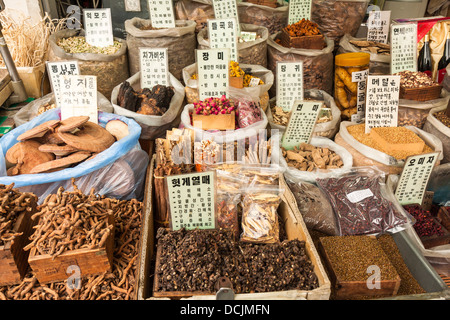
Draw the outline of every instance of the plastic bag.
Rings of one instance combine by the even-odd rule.
[[[333,54],[334,44],[332,40],[326,37],[325,36],[326,46],[323,50],[319,50],[288,48],[282,46],[275,42],[280,33],[270,35],[267,41],[268,45],[268,69],[270,69],[274,75],[274,83],[276,83],[276,78],[277,62],[299,61],[303,61],[304,85],[304,89],[315,89],[322,90],[331,95],[332,94],[333,82],[334,59]],[[273,86],[270,90],[270,96],[272,97],[276,95],[276,86]]]
[[[267,68],[267,41],[269,34],[268,29],[262,26],[258,26],[250,24],[241,24],[240,27],[241,31],[250,32],[255,32],[260,38],[253,41],[247,42],[238,42],[237,47],[239,57],[238,58],[238,63],[243,64],[259,65]],[[210,44],[208,36],[208,29],[204,27],[197,35],[198,49],[210,49]]]
[[[315,230],[331,236],[337,236],[339,233],[333,209],[327,197],[320,188],[313,184],[299,180],[296,180],[291,177],[286,178],[286,182],[291,192],[295,199],[296,205],[298,208],[308,229]]]
[[[411,225],[412,221],[408,213],[400,206],[393,193],[386,188],[384,173],[376,168],[368,167],[358,167],[336,175],[333,174],[326,178],[317,179],[316,182],[319,187],[326,194],[334,209],[339,229],[339,236],[352,235],[379,235],[387,232],[394,233],[403,230]]]
[[[168,110],[161,116],[144,115],[128,110],[117,105],[117,98],[121,84],[115,87],[112,93],[111,100],[114,112],[119,115],[134,119],[142,128],[141,139],[153,140],[162,136],[169,130],[179,124],[179,117],[185,94],[183,85],[171,74],[169,74],[169,85],[174,87],[174,96],[173,96]],[[133,88],[135,90],[140,90],[140,71],[127,80]]]
[[[399,100],[398,119],[398,126],[414,126],[418,128],[422,129],[426,121],[431,109],[438,108],[444,106],[446,107],[450,98],[450,94],[449,96],[439,98],[439,99],[424,101],[417,101],[401,99]]]
[[[374,166],[387,174],[399,174],[403,171],[404,160],[397,160],[393,157],[383,152],[377,150],[361,143],[357,140],[348,132],[347,127],[357,124],[347,121],[343,121],[340,125],[340,129],[334,140],[338,144],[345,148],[353,156],[353,166],[357,167],[362,166]],[[443,148],[442,142],[434,135],[412,126],[404,126],[415,133],[432,149],[436,152],[440,152],[436,166],[438,165],[443,158],[442,152]]]
[[[330,39],[334,41],[335,45],[338,46],[341,37],[347,34],[355,36],[362,23],[365,16],[368,5],[370,1],[368,0],[313,0],[311,6],[311,20],[319,25],[317,26],[321,32]]]
[[[412,225],[407,227],[405,231],[416,248],[418,248],[425,257],[436,258],[442,261],[442,259],[447,261],[447,263],[450,263],[450,245],[440,246],[428,249],[425,249],[419,237],[415,231]],[[394,195],[399,179],[399,175],[389,175],[386,184],[389,193]]]
[[[229,87],[230,90],[238,90],[245,94],[253,96],[260,96],[260,105],[263,110],[267,108],[269,99],[268,92],[274,82],[274,75],[271,71],[261,66],[255,65],[239,64],[240,66],[245,72],[261,79],[265,83],[254,87],[245,87],[240,89]],[[198,80],[190,78],[197,73],[197,63],[195,63],[183,69],[183,80],[185,85],[186,99],[190,105],[199,100],[198,89]]]
[[[237,123],[239,128],[245,128],[250,126],[258,122],[263,120],[263,116],[264,112],[260,107],[259,100],[259,96],[250,96],[246,94],[242,93],[242,91],[234,88],[230,88],[229,93],[230,99],[232,99],[234,103],[236,110],[236,117]]]
[[[55,103],[54,93],[50,93],[40,98],[35,100],[29,103],[20,109],[13,117],[16,128],[17,127],[29,121],[39,115],[39,108],[47,104],[51,104]],[[112,113],[113,111],[113,107],[110,101],[104,96],[99,92],[97,92],[97,100],[98,110],[103,112]]]
[[[169,72],[173,74],[178,80],[182,80],[182,72],[183,68],[195,62],[196,37],[195,36],[195,22],[190,20],[183,21],[179,20],[176,21],[176,27],[156,30],[141,30],[140,27],[151,25],[151,21],[136,17],[125,21],[125,29],[127,33],[126,42],[128,46],[129,70],[132,75],[140,71],[139,48],[143,47],[154,48],[168,48],[168,56]]]
[[[318,136],[325,137],[331,139],[333,138],[339,129],[339,125],[341,120],[341,111],[337,106],[335,102],[333,97],[324,91],[320,90],[312,89],[306,89],[304,92],[304,98],[307,99],[324,101],[324,108],[330,108],[332,117],[331,121],[320,123],[316,123],[315,128],[314,126],[313,136]],[[283,133],[286,128],[286,126],[275,123],[272,112],[272,108],[276,105],[276,96],[269,100],[269,106],[266,112],[269,124],[271,129],[276,129]]]
[[[195,29],[197,33],[203,28],[207,26],[208,19],[214,19],[215,17],[212,2],[211,0],[178,0],[175,4],[175,10],[176,18],[180,20],[192,20],[196,22],[196,27]]]
[[[278,215],[277,211],[278,207],[281,202],[281,196],[284,190],[277,185],[270,185],[264,186],[259,184],[247,189],[243,196],[242,207],[243,207],[241,224],[242,228],[242,233],[240,239],[242,241],[257,243],[274,243],[279,242],[280,230]]]
[[[320,178],[324,178],[330,175],[330,171],[336,174],[340,172],[344,172],[352,168],[353,162],[353,158],[351,153],[331,140],[327,138],[321,137],[313,137],[310,142],[310,144],[316,147],[323,147],[335,152],[340,157],[343,162],[342,168],[329,170],[320,170],[316,169],[310,172],[306,171],[302,171],[296,168],[289,166],[281,152],[281,148],[272,150],[272,163],[277,163],[275,159],[278,159],[280,166],[285,169],[285,177],[293,179],[296,181],[300,181],[298,180],[314,183],[316,179]],[[279,134],[278,137],[282,137]],[[271,137],[274,139],[276,137]]]
[[[433,202],[441,206],[450,206],[450,163],[446,163],[435,167],[432,171],[429,180],[427,187],[427,191],[431,191],[434,192],[433,198]]]
[[[8,185],[14,183],[17,188],[21,187],[47,184],[46,187],[39,188],[40,192],[45,192],[47,186],[52,183],[60,184],[64,181],[70,181],[71,178],[79,178],[91,174],[94,180],[96,179],[95,171],[100,170],[112,164],[128,154],[137,145],[141,131],[141,127],[133,120],[128,118],[108,113],[98,112],[99,124],[104,127],[111,120],[119,119],[128,125],[129,135],[117,141],[106,150],[100,153],[92,159],[83,162],[73,167],[50,173],[30,174],[25,174],[14,176],[6,176],[6,166],[5,157],[2,157],[0,161],[0,184]],[[6,154],[7,150],[17,143],[17,137],[21,134],[34,127],[47,121],[60,119],[60,109],[56,108],[48,111],[4,135],[0,140],[0,147],[4,155]],[[112,181],[107,181],[112,185]],[[36,193],[38,197],[41,195]],[[114,173],[114,170],[110,172]]]
[[[288,19],[288,2],[283,1],[282,5],[276,8],[272,8],[267,6],[254,4],[249,2],[238,2],[238,11],[239,19],[240,23],[248,24],[252,24],[265,27],[268,29],[269,35],[276,33],[282,30],[287,25]]]
[[[435,136],[442,142],[443,150],[441,154],[442,158],[441,164],[450,163],[450,128],[446,126],[434,116],[438,112],[446,110],[447,106],[443,106],[435,108],[431,109],[426,119],[426,121],[423,127],[423,130]]]
[[[102,93],[105,97],[109,98],[114,87],[126,80],[129,76],[127,49],[127,44],[124,39],[114,38],[115,41],[119,41],[121,45],[120,49],[115,53],[110,55],[91,53],[66,53],[63,48],[59,47],[57,43],[62,39],[77,36],[85,36],[84,30],[65,29],[52,34],[49,38],[49,61],[58,61],[77,60],[81,75],[92,75],[97,76],[97,83],[98,91]]]
[[[386,55],[379,54],[368,52],[370,55],[369,71],[370,75],[390,75],[390,61],[391,59],[390,54]],[[355,38],[349,35],[350,34],[346,34],[339,40],[339,48],[337,54],[347,53],[352,52],[364,52],[359,48],[350,43],[350,40],[364,41],[368,39],[364,38]]]

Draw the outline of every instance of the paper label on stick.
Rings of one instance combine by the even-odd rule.
[[[111,12],[110,8],[106,8],[102,9],[83,9],[86,42],[93,46],[101,47],[112,46],[114,43],[114,39],[112,27]]]
[[[357,110],[356,114],[351,116],[351,120],[354,122],[359,122],[365,115],[366,92],[367,77],[369,73],[369,69],[356,72],[352,72],[351,77],[352,75],[352,82],[357,82],[357,89],[356,104]]]
[[[303,19],[311,20],[311,7],[312,1],[310,0],[290,0],[289,3],[288,24],[292,24],[297,22]]]
[[[427,185],[432,171],[439,155],[439,151],[434,153],[431,153],[408,157],[406,161],[397,185],[395,196],[401,205],[414,204],[422,204]]]
[[[79,75],[65,75],[61,77],[60,90],[61,112],[61,119],[63,120],[75,116],[89,116],[91,122],[98,123],[97,94],[97,76]]]
[[[196,229],[215,229],[216,225],[215,210],[215,173],[211,171],[207,172],[201,172],[189,174],[167,176],[166,179],[168,194],[168,202],[170,210],[170,220],[171,230],[178,230],[182,228],[189,230]]]
[[[371,11],[368,18],[367,23],[368,32],[367,33],[367,41],[374,41],[382,43],[387,44],[389,39],[388,37],[389,33],[391,11]]]
[[[79,61],[75,60],[73,61],[50,62],[46,62],[47,67],[47,71],[49,75],[51,87],[54,94],[55,99],[55,103],[57,107],[61,107],[60,92],[61,76],[68,75],[80,75],[79,69],[78,62]]]
[[[299,61],[297,62],[277,62],[276,99],[276,105],[281,108],[285,111],[290,111],[292,108],[295,100],[303,100],[304,93],[303,82],[303,62]]]
[[[216,19],[236,18],[238,32],[240,32],[239,19],[236,0],[212,0],[215,20]]]
[[[366,114],[365,117],[365,133],[369,133],[372,128],[377,127],[396,127],[398,124],[398,112],[400,83],[400,76],[373,76],[369,75],[367,82]]]
[[[212,97],[220,97],[223,95],[227,96],[227,90],[229,82],[229,61],[230,49],[226,48],[221,49],[216,49],[198,50],[196,51],[198,75],[198,81],[199,99],[202,100]]]
[[[416,72],[417,70],[417,23],[408,23],[406,24],[395,24],[391,25],[391,30],[390,34],[391,40],[391,75],[406,70]]]
[[[172,0],[148,0],[148,4],[152,26],[152,27],[157,28],[175,28],[176,24],[175,22],[175,18]]]
[[[156,85],[160,85],[169,86],[168,54],[168,48],[139,48],[140,56],[141,85],[141,88],[147,88],[152,89]]]
[[[210,47],[214,49],[229,48],[230,50],[230,60],[238,62],[237,40],[238,36],[237,25],[235,18],[228,18],[226,19],[214,19],[208,20],[208,31],[209,35]]]
[[[282,147],[288,150],[292,149],[302,143],[309,143],[311,139],[314,128],[323,103],[323,101],[305,101],[295,100],[287,126],[282,138]]]

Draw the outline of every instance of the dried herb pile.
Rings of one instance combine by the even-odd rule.
[[[304,242],[298,240],[284,241],[273,244],[256,244],[232,241],[232,236],[229,232],[222,230],[207,231],[197,230],[187,231],[183,229],[169,232],[160,227],[157,234],[158,245],[161,251],[160,260],[156,270],[157,282],[156,291],[192,291],[215,292],[216,281],[221,277],[228,277],[232,284],[235,293],[268,292],[287,290],[312,290],[319,286],[318,278],[313,270],[313,265],[306,253]]]

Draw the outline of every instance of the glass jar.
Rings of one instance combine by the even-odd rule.
[[[364,115],[365,105],[366,82],[367,76],[369,72],[370,54],[362,52],[354,52],[350,53],[344,53],[335,56],[335,67],[334,90],[334,98],[337,105],[341,111],[341,116],[343,120],[350,120],[353,122],[359,122]]]

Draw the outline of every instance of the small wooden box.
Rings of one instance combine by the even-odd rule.
[[[199,128],[203,130],[236,130],[235,123],[235,111],[229,114],[207,115],[202,115],[192,114],[192,122],[194,127]]]
[[[261,5],[273,8],[277,8],[278,5],[276,0],[247,0],[247,2],[252,3],[257,5]]]
[[[42,284],[67,280],[70,275],[66,273],[68,267],[73,265],[80,268],[80,277],[99,274],[112,271],[114,244],[114,227],[103,248],[89,249],[79,249],[65,252],[53,259],[51,255],[36,255],[36,249],[31,249],[28,261],[39,283]],[[108,216],[108,225],[114,224],[114,215]]]
[[[327,268],[330,279],[335,289],[335,299],[346,299],[359,296],[375,296],[396,295],[400,286],[401,277],[397,274],[395,279],[389,280],[380,280],[380,288],[374,289],[369,288],[366,281],[354,281],[342,280],[342,276],[339,276],[335,263],[328,253],[321,239],[328,238],[329,237],[319,238],[318,248],[324,264]],[[394,270],[396,269],[392,266]]]
[[[242,89],[244,87],[243,84],[243,76],[239,76],[241,77],[229,77],[229,86],[239,89]]]
[[[417,101],[427,101],[437,99],[441,96],[442,85],[436,85],[431,87],[417,88],[408,88],[400,87],[400,99],[412,100]]]
[[[281,43],[284,47],[291,48],[312,49],[321,50],[323,49],[325,45],[324,36],[319,34],[319,35],[308,36],[294,37],[290,36],[287,31],[284,29],[281,31],[280,38]]]
[[[29,237],[33,232],[32,228],[36,223],[36,221],[31,220],[31,216],[36,212],[36,206],[34,203],[33,208],[30,212],[25,212],[19,215],[19,216],[13,229],[17,232],[23,232],[23,235],[17,237],[13,240],[6,243],[2,246],[0,246],[0,286],[12,285],[20,283],[23,278],[26,274],[29,265],[28,262],[29,251],[24,251],[23,248],[30,242]]]

